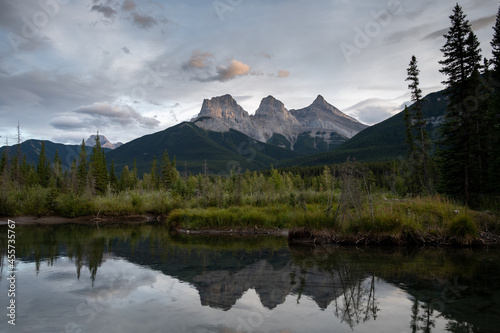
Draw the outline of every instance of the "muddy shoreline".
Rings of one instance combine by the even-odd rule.
[[[13,221],[18,225],[50,225],[73,224],[89,225],[102,224],[111,224],[124,223],[128,224],[156,222],[162,220],[161,216],[153,215],[138,215],[116,216],[110,216],[104,215],[100,217],[91,216],[70,218],[54,216],[48,217],[23,216],[15,217],[0,217],[0,225],[6,225],[9,219]]]
[[[465,238],[436,236],[427,234],[415,235],[365,234],[341,235],[330,230],[315,231],[303,229],[296,229],[292,230],[284,229],[235,228],[227,229],[210,229],[192,230],[180,228],[175,231],[181,234],[190,235],[235,236],[272,236],[287,237],[289,244],[304,245],[319,245],[334,244],[338,245],[373,246],[387,245],[398,246],[436,246],[471,247],[500,246],[500,235],[489,232],[480,232],[479,236]],[[45,217],[21,216],[12,218],[0,217],[0,225],[7,225],[9,219],[15,221],[16,225],[53,225],[76,224],[84,225],[139,224],[165,221],[165,217],[156,215],[144,215],[110,216],[105,215],[98,217],[91,216],[71,218],[61,217]]]

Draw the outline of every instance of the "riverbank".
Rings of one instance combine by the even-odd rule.
[[[334,195],[329,197],[324,193],[306,192],[297,198],[291,195],[287,198],[277,197],[268,202],[256,201],[237,202],[219,206],[205,206],[201,200],[182,201],[165,193],[158,192],[140,197],[138,192],[116,196],[92,198],[90,211],[86,215],[73,214],[79,210],[68,211],[63,216],[49,217],[45,215],[34,217],[27,214],[12,219],[21,225],[83,224],[91,225],[152,222],[165,224],[169,229],[188,234],[229,235],[273,235],[287,237],[291,243],[362,245],[422,245],[445,246],[478,246],[500,244],[500,219],[498,213],[487,211],[475,211],[440,196],[434,196],[414,198],[392,198],[381,192],[361,203],[344,203]],[[0,219],[6,223],[6,217]]]
[[[229,229],[190,229],[178,228],[171,231],[186,235],[255,237],[256,236],[271,236],[286,237],[290,245],[334,245],[357,246],[437,246],[470,247],[500,246],[500,235],[487,231],[480,231],[477,236],[458,237],[445,235],[419,234],[360,233],[356,234],[340,234],[332,230],[313,230],[304,228],[288,229],[261,229],[257,227],[252,228],[235,226]],[[43,226],[75,224],[80,225],[124,225],[154,223],[163,223],[160,216],[150,215],[132,215],[130,216],[107,216],[96,218],[91,216],[74,218],[58,217],[45,217],[23,216],[14,218],[16,225],[31,226]],[[0,218],[0,225],[7,225],[7,218]]]
[[[99,217],[91,216],[83,216],[71,218],[59,216],[47,216],[43,217],[29,216],[20,216],[11,218],[5,217],[0,217],[0,225],[7,225],[8,219],[15,221],[17,225],[50,225],[73,224],[87,225],[110,224],[136,224],[160,221],[158,216],[149,214],[151,215],[126,215],[104,216]]]

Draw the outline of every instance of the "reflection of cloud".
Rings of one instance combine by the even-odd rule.
[[[111,286],[94,287],[90,293],[89,292],[90,299],[102,303],[105,301],[111,301],[117,298],[126,298],[140,287],[154,284],[157,280],[156,275],[151,272],[143,273],[139,275],[131,276],[124,272],[120,272],[119,276],[114,278]]]
[[[390,101],[377,98],[371,98],[358,103],[344,110],[344,111],[360,121],[361,122],[366,124],[371,125],[378,123],[388,118],[401,111],[401,105]]]

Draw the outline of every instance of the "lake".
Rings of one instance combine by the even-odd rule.
[[[224,237],[171,234],[166,227],[158,225],[85,226],[81,225],[19,226],[15,228],[16,273],[13,281],[9,272],[7,226],[1,226],[0,253],[2,257],[0,281],[0,306],[3,312],[0,323],[0,332],[218,332],[397,332],[500,332],[500,249],[335,247],[289,247],[286,238],[272,237]],[[9,305],[15,299],[15,326],[9,324]],[[15,288],[15,295],[9,296],[9,288]]]

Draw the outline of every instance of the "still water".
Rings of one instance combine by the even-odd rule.
[[[241,238],[171,235],[165,227],[152,225],[95,227],[91,226],[66,225],[62,226],[16,226],[16,258],[17,270],[15,284],[16,326],[8,324],[9,289],[7,251],[7,227],[0,226],[0,255],[2,259],[0,282],[0,332],[221,332],[397,332],[500,332],[500,251],[496,249],[466,250],[458,249],[350,248],[334,247],[289,247],[286,239],[273,237]]]

